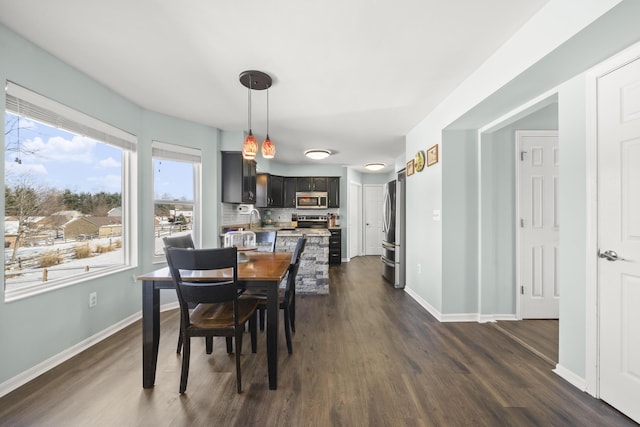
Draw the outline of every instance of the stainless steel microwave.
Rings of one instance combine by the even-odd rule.
[[[296,209],[326,209],[328,206],[328,196],[327,192],[296,192]]]

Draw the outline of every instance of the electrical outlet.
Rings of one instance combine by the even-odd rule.
[[[417,264],[417,273],[420,274],[421,274],[421,264]]]
[[[93,307],[97,306],[97,301],[98,303],[97,296],[97,292],[93,292],[89,294],[89,308],[93,308]]]

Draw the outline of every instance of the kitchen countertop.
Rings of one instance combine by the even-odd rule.
[[[330,236],[329,229],[339,229],[342,227],[318,228],[303,228],[281,227],[276,226],[274,227],[255,227],[249,228],[237,226],[223,226],[222,228],[223,232],[219,235],[224,237],[224,231],[231,229],[236,230],[241,228],[245,231],[251,231],[255,232],[266,231],[277,231],[279,236],[284,236],[298,237],[304,234],[308,236],[315,236],[319,237]]]

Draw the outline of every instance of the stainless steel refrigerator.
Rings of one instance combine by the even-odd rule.
[[[398,173],[397,179],[389,182],[384,186],[383,201],[383,230],[384,236],[382,244],[382,274],[385,280],[397,288],[404,288],[405,284],[405,213],[406,175],[404,170]]]

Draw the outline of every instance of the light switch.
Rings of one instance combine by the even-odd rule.
[[[441,211],[439,210],[433,210],[433,216],[432,214],[433,220],[434,221],[440,221],[441,217]]]

